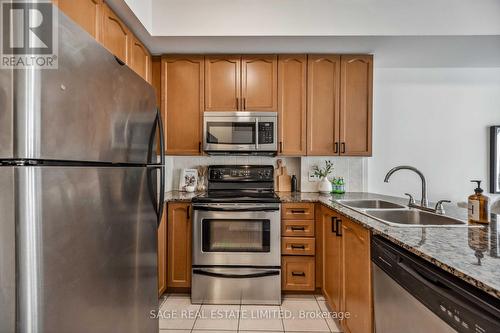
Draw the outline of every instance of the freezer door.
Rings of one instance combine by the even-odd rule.
[[[10,167],[0,167],[0,332],[15,332],[15,297],[16,293],[15,282],[15,219],[14,199],[14,168]]]
[[[17,227],[18,288],[18,332],[49,333],[53,332],[98,333],[118,332],[122,333],[143,332],[158,332],[158,321],[150,318],[150,312],[158,309],[157,284],[157,220],[151,197],[147,174],[149,169],[137,167],[120,168],[44,167],[18,167],[15,172]]]
[[[13,71],[8,69],[0,69],[0,159],[9,158],[13,155],[13,105]]]
[[[147,164],[150,134],[154,129],[156,113],[156,99],[152,86],[118,60],[81,28],[59,11],[59,26],[58,69],[47,69],[15,70],[15,98],[14,121],[15,127],[14,158],[26,159],[63,160]]]

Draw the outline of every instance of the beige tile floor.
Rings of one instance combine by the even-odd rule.
[[[171,294],[163,297],[160,302],[160,314],[167,318],[159,320],[160,333],[225,333],[238,332],[247,333],[298,332],[305,333],[320,332],[318,333],[342,332],[338,323],[328,316],[328,311],[323,295],[285,295],[281,306],[220,305],[199,305],[191,304],[189,295],[179,294]],[[303,314],[309,314],[309,318],[303,318]]]

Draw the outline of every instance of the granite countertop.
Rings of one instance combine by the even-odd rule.
[[[471,227],[394,227],[367,216],[364,214],[342,205],[335,200],[344,199],[380,199],[407,205],[407,199],[383,195],[360,192],[341,195],[322,195],[318,193],[292,192],[277,192],[283,202],[318,202],[337,211],[372,231],[374,235],[380,235],[396,244],[494,296],[500,299],[500,215],[492,214],[492,222],[488,225],[475,225]],[[167,193],[166,201],[189,201],[198,194],[174,191]],[[467,210],[453,205],[445,205],[446,215],[465,220],[467,219]]]

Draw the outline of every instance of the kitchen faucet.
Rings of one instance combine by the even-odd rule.
[[[421,210],[428,211],[440,214],[444,214],[445,212],[442,204],[445,202],[451,202],[448,200],[439,200],[436,205],[434,209],[433,208],[429,208],[429,204],[427,198],[427,190],[426,181],[425,177],[421,171],[414,167],[410,166],[402,165],[404,166],[399,166],[395,167],[388,171],[385,177],[384,182],[388,183],[390,178],[395,171],[404,170],[409,170],[415,172],[421,179],[422,188],[421,191],[421,204],[419,205],[415,204],[415,201],[412,195],[406,192],[405,195],[409,196],[409,202],[408,206],[412,208],[416,208]]]

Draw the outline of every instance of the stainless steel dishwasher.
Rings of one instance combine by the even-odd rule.
[[[447,272],[388,241],[379,236],[375,236],[372,240],[371,250],[373,277],[375,327],[376,333],[389,333],[470,332],[481,333],[500,332],[500,300],[468,284]]]

